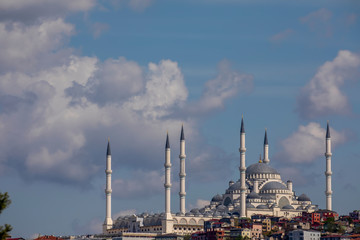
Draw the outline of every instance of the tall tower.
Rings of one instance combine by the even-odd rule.
[[[267,164],[270,162],[269,157],[268,159],[269,148],[267,134],[267,129],[265,129],[264,144],[264,148],[263,155],[264,157],[263,162]]]
[[[180,200],[180,212],[181,214],[185,214],[185,198],[186,194],[185,187],[185,179],[186,175],[185,170],[185,157],[186,159],[185,150],[185,140],[183,127],[183,125],[181,129],[180,144],[180,156],[179,154],[180,162],[180,171],[179,175],[180,179],[180,190],[179,194]]]
[[[162,232],[165,233],[172,233],[173,229],[173,221],[171,213],[170,199],[171,195],[171,167],[170,152],[170,148],[169,137],[167,133],[167,135],[165,149],[165,165],[164,163],[165,171],[165,185],[164,183],[165,191],[165,215],[163,220],[162,218]]]
[[[240,146],[239,150],[240,154],[240,168],[239,166],[240,174],[240,217],[246,217],[246,191],[247,189],[245,183],[246,177],[245,154],[246,150],[245,145],[245,132],[244,127],[243,116],[241,121],[240,140]]]
[[[331,139],[330,134],[329,121],[327,122],[326,141],[326,150],[325,154],[326,160],[326,169],[325,173],[326,179],[326,189],[325,193],[326,197],[326,209],[328,210],[332,210],[332,196],[331,177],[332,173],[331,168],[331,155],[332,157],[331,148]]]
[[[112,172],[111,167],[111,155],[110,142],[108,138],[107,152],[106,157],[106,171],[105,169],[106,177],[106,187],[105,191],[106,197],[106,217],[103,226],[103,233],[106,233],[106,230],[111,229],[113,225],[113,221],[111,217],[111,195],[112,191],[111,186],[111,176]]]

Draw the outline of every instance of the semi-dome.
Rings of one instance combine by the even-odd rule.
[[[281,209],[286,209],[291,210],[289,209],[294,209],[294,207],[290,205],[286,205]]]
[[[305,194],[301,194],[298,198],[298,201],[311,201],[309,197]]]
[[[255,208],[255,206],[250,203],[247,203],[246,206],[246,208]]]
[[[279,174],[276,170],[268,165],[269,164],[263,163],[257,163],[250,165],[246,170],[246,174]]]
[[[247,199],[255,199],[260,198],[260,195],[258,193],[252,192],[247,195]]]
[[[214,196],[211,201],[214,202],[220,202],[224,199],[223,198],[220,194],[218,194]]]
[[[279,182],[270,182],[266,183],[262,188],[261,191],[270,190],[276,190],[287,189],[287,187],[283,184]]]
[[[240,190],[241,186],[241,185],[240,181],[237,181],[237,182],[231,185],[227,190],[230,191]],[[246,188],[247,188],[249,187],[247,183],[245,183]]]
[[[266,205],[259,205],[255,208],[260,209],[268,209],[270,208]]]

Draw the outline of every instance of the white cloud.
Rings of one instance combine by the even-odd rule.
[[[270,41],[274,43],[278,43],[288,38],[296,32],[292,29],[287,29],[283,31],[276,34],[272,36],[271,35]]]
[[[314,122],[310,122],[307,126],[300,125],[298,130],[286,139],[281,142],[282,149],[280,153],[276,154],[276,158],[284,162],[289,163],[311,163],[317,160],[319,157],[324,155],[325,151],[325,140],[326,130],[320,126],[320,124]],[[348,140],[347,134],[343,131],[340,132],[330,128],[332,142],[332,146],[335,147],[344,143]]]
[[[128,4],[131,9],[135,11],[141,12],[145,10],[147,8],[153,4],[154,0],[129,0],[129,2]]]
[[[309,26],[310,30],[315,32],[318,34],[320,34],[328,37],[332,35],[332,31],[331,27],[330,20],[332,17],[332,12],[324,8],[319,9],[319,10],[312,12],[305,16],[300,18],[300,22]]]
[[[117,179],[117,185],[125,188],[114,188],[114,195],[123,196],[124,192],[130,197],[149,196],[163,191],[161,176],[155,169],[161,168],[165,138],[166,130],[169,130],[171,143],[178,143],[181,124],[184,123],[186,135],[193,143],[186,149],[192,160],[187,163],[189,174],[205,167],[198,163],[206,161],[207,173],[193,174],[193,181],[202,178],[204,181],[215,178],[219,168],[224,172],[230,171],[220,165],[232,158],[219,149],[209,146],[204,142],[198,129],[197,109],[193,108],[194,114],[176,115],[180,111],[186,112],[188,94],[183,75],[177,62],[169,60],[162,60],[158,63],[148,63],[148,70],[122,57],[101,62],[95,57],[83,57],[75,55],[65,45],[74,31],[74,26],[65,22],[62,18],[44,20],[28,25],[17,22],[0,23],[0,49],[3,53],[0,58],[0,173],[5,175],[8,169],[16,170],[26,180],[41,180],[87,187],[98,173],[102,173],[104,153],[106,145],[106,137],[110,137],[113,148],[114,170],[121,165],[132,169],[142,169],[133,172],[137,179]],[[219,77],[208,82],[198,109],[202,110],[209,100],[212,105],[205,110],[208,112],[223,106],[225,100],[237,94],[252,78],[229,70],[226,64],[221,63]],[[174,152],[178,155],[178,148],[174,148]],[[178,185],[174,180],[174,189]],[[21,41],[26,38],[32,41]],[[208,154],[202,155],[205,150]]]
[[[196,102],[189,104],[188,108],[190,113],[195,114],[202,114],[216,109],[223,108],[225,101],[230,98],[235,96],[240,92],[246,92],[251,90],[253,85],[253,76],[245,74],[240,73],[231,69],[231,64],[226,60],[222,60],[218,65],[218,70],[219,72],[216,78],[211,80],[206,83],[204,92],[200,100]]]
[[[196,202],[196,204],[194,205],[191,204],[189,205],[190,209],[199,208],[199,209],[204,207],[210,204],[210,201],[209,200],[197,199]]]
[[[52,63],[59,64],[59,60],[56,59],[62,57],[62,52],[57,50],[62,47],[64,42],[73,34],[74,28],[72,24],[65,23],[63,19],[59,18],[59,19],[48,21],[42,21],[40,24],[28,26],[18,22],[8,23],[0,23],[0,71],[11,70],[29,71],[38,68],[48,67]],[[55,55],[54,51],[58,51]]]
[[[342,92],[340,88],[346,81],[351,79],[356,75],[358,75],[358,69],[360,65],[360,56],[347,50],[338,51],[338,54],[335,59],[327,62],[320,67],[315,75],[305,87],[301,91],[297,101],[297,109],[302,117],[307,118],[313,118],[333,114],[345,114],[350,112],[350,107],[346,95]]]
[[[148,64],[149,71],[147,77],[145,94],[141,95],[135,96],[125,106],[135,111],[141,111],[144,117],[155,119],[169,114],[169,109],[183,104],[187,98],[188,94],[181,71],[177,63],[170,60],[162,60],[159,64],[151,63]]]
[[[74,12],[84,12],[88,11],[95,6],[97,0],[60,0],[62,1],[54,0],[15,0],[17,1],[9,0],[2,0],[0,3],[0,20],[5,20],[27,22],[33,22],[38,19],[51,18],[56,18],[61,17],[69,13]]]

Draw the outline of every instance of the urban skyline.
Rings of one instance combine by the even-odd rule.
[[[268,131],[270,164],[280,171],[284,181],[291,179],[299,196],[304,191],[319,208],[325,208],[325,140],[326,122],[330,122],[332,142],[332,209],[343,215],[359,207],[360,190],[357,183],[360,153],[359,146],[359,70],[360,62],[359,3],[355,1],[305,1],[301,2],[275,1],[169,1],[155,0],[97,1],[93,0],[65,1],[5,1],[0,3],[0,191],[9,193],[12,203],[2,214],[0,225],[7,222],[13,226],[12,236],[30,237],[39,234],[69,235],[100,232],[105,216],[105,172],[107,138],[110,138],[112,155],[112,217],[126,214],[164,211],[164,145],[167,130],[172,148],[172,172],[171,211],[179,212],[179,140],[182,123],[186,134],[186,210],[205,205],[214,195],[224,190],[230,180],[237,181],[239,177],[239,137],[241,116],[244,116],[246,127],[246,165],[256,163],[262,153],[264,130]]]

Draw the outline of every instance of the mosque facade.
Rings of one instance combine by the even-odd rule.
[[[241,124],[240,137],[240,165],[239,169],[240,173],[240,177],[238,181],[230,181],[228,187],[223,194],[217,194],[211,200],[209,205],[199,209],[198,208],[192,209],[188,212],[185,211],[185,179],[186,175],[185,170],[185,141],[184,130],[182,126],[180,137],[180,171],[179,175],[180,179],[180,190],[179,194],[180,204],[179,212],[175,213],[171,212],[170,202],[171,182],[171,166],[170,145],[168,135],[167,135],[165,147],[165,181],[164,185],[165,191],[165,212],[158,214],[152,214],[144,213],[137,215],[125,216],[119,217],[113,221],[111,217],[111,154],[109,141],[107,146],[106,183],[106,217],[103,226],[103,234],[115,234],[123,232],[155,233],[162,234],[167,234],[172,233],[180,235],[186,235],[194,232],[203,230],[204,222],[208,220],[216,218],[247,217],[249,218],[254,215],[264,215],[290,218],[302,215],[302,211],[310,213],[318,210],[317,205],[314,205],[308,196],[304,194],[297,196],[293,190],[292,182],[289,180],[285,183],[276,169],[270,167],[270,160],[268,156],[269,150],[267,131],[265,130],[263,158],[260,158],[258,162],[246,167],[245,160],[246,147],[245,146],[245,133],[244,122],[242,118]],[[326,206],[327,210],[331,210],[331,201],[332,197],[331,184],[331,141],[329,125],[327,123],[325,158],[326,156],[326,189],[325,193],[326,197]]]

